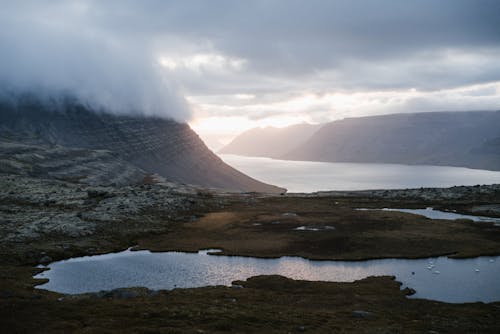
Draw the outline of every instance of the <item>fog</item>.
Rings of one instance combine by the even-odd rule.
[[[31,5],[27,2],[23,4],[4,5],[0,14],[0,96],[4,99],[16,100],[20,95],[28,94],[35,95],[42,100],[56,102],[68,96],[75,98],[92,109],[122,114],[139,114],[159,116],[184,121],[190,118],[190,110],[182,95],[159,66],[151,50],[151,43],[145,38],[108,30],[100,29],[84,18],[85,7],[79,7],[80,2],[74,2],[70,5],[58,5],[55,1],[46,6]]]

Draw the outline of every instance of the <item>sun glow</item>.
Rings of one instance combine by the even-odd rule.
[[[212,147],[227,144],[230,140],[246,130],[256,127],[283,127],[300,123],[324,123],[348,117],[358,117],[411,111],[415,112],[424,111],[429,108],[421,102],[425,100],[432,104],[435,111],[450,109],[461,110],[479,96],[486,102],[491,101],[498,101],[498,92],[500,92],[500,82],[479,85],[472,85],[434,92],[426,92],[412,88],[401,90],[389,90],[362,92],[335,92],[317,93],[307,92],[299,93],[289,96],[277,96],[273,99],[256,95],[240,93],[236,94],[200,96],[190,96],[186,98],[193,108],[195,117],[190,123],[191,127]],[[441,101],[446,101],[451,99],[458,102],[450,107],[450,103],[446,103],[441,106]]]
[[[266,127],[270,126],[280,128],[299,123],[307,122],[303,117],[282,115],[284,116],[272,117],[260,120],[252,120],[245,117],[238,116],[232,117],[217,116],[211,117],[196,118],[189,122],[190,127],[202,138],[209,147],[216,150],[222,146],[227,144],[235,137],[245,131],[257,127]]]

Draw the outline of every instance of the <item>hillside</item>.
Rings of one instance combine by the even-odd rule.
[[[264,128],[253,128],[241,134],[234,139],[229,144],[218,151],[218,153],[227,154],[234,154],[248,156],[256,156],[276,158],[288,152],[303,143],[313,135],[321,126],[304,123],[283,128],[268,127]]]
[[[388,163],[444,165],[494,170],[500,170],[500,111],[493,112],[438,112],[407,114],[399,114],[345,119],[326,124],[306,141],[280,157],[281,159],[338,162]]]
[[[208,187],[239,191],[281,192],[283,189],[260,182],[249,177],[226,164],[205,146],[203,142],[188,125],[165,119],[134,116],[120,116],[94,112],[77,103],[66,103],[62,109],[56,111],[35,101],[21,101],[17,105],[5,104],[0,105],[0,137],[13,142],[32,146],[28,149],[34,152],[42,147],[56,145],[68,148],[76,148],[92,150],[107,150],[118,160],[114,167],[107,163],[107,168],[117,168],[127,163],[135,167],[125,166],[126,172],[137,176],[145,172],[158,174],[171,181],[198,185]],[[92,155],[109,161],[111,155],[102,152],[97,154]],[[64,152],[60,150],[46,155],[56,157]],[[81,151],[70,151],[85,155],[90,152]],[[20,149],[25,150],[29,147],[16,146]],[[92,166],[88,171],[97,171]],[[11,150],[16,147],[9,144]]]

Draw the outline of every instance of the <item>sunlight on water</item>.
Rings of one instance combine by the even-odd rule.
[[[370,276],[393,275],[404,285],[417,290],[415,297],[451,302],[466,302],[479,301],[488,302],[500,300],[500,286],[497,281],[500,276],[500,257],[484,257],[457,260],[444,257],[412,260],[400,259],[389,259],[362,261],[312,261],[296,257],[284,257],[276,259],[262,259],[247,257],[208,255],[206,251],[195,253],[172,252],[154,253],[147,251],[126,251],[117,253],[77,258],[52,263],[49,270],[37,275],[36,278],[48,278],[49,282],[38,287],[40,288],[65,293],[76,293],[93,292],[123,287],[141,286],[153,289],[166,289],[199,287],[213,285],[230,285],[233,280],[243,280],[253,276],[277,274],[295,279],[342,282],[350,282]]]

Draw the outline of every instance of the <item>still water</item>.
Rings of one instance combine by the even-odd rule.
[[[301,161],[291,161],[257,157],[247,157],[235,155],[224,155],[219,155],[225,162],[252,177],[264,182],[287,188],[289,192],[311,192],[329,190],[357,190],[380,189],[397,189],[427,187],[448,187],[458,185],[468,185],[500,183],[500,172],[455,167],[439,166],[419,166],[392,164],[342,163],[336,163]]]
[[[49,282],[37,287],[43,289],[72,294],[114,289],[121,287],[140,286],[155,289],[187,288],[218,285],[230,285],[233,280],[244,280],[252,276],[277,274],[295,279],[342,282],[350,282],[370,276],[393,275],[406,287],[415,288],[416,294],[411,298],[422,298],[456,303],[481,301],[485,302],[500,301],[500,257],[481,257],[470,259],[452,259],[445,257],[412,260],[402,259],[390,259],[359,261],[312,261],[297,257],[284,257],[276,259],[262,259],[248,257],[209,255],[207,251],[201,251],[197,253],[169,252],[152,253],[148,251],[133,251],[127,250],[122,252],[95,256],[77,258],[51,263],[48,271],[38,274],[35,278],[48,278]]]
[[[363,211],[377,210],[386,211],[391,211],[408,213],[420,215],[432,219],[454,220],[459,219],[468,219],[477,222],[490,222],[495,223],[496,226],[500,225],[500,218],[487,217],[483,216],[468,215],[460,214],[452,212],[436,210],[430,207],[423,209],[399,209],[391,208],[375,209],[359,208],[356,210]]]

